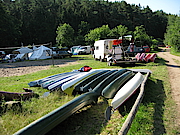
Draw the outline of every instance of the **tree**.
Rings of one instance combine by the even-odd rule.
[[[163,39],[166,28],[167,22],[167,15],[163,11],[159,11],[153,12],[149,7],[143,8],[139,5],[131,5],[124,1],[119,1],[111,2],[103,0],[40,0],[14,0],[16,1],[5,3],[4,1],[3,3],[5,14],[1,14],[2,21],[2,29],[6,31],[6,33],[1,35],[6,35],[6,38],[3,38],[3,42],[8,43],[5,45],[9,46],[11,44],[17,46],[16,41],[20,46],[20,42],[22,42],[26,45],[34,43],[36,44],[43,43],[51,42],[56,43],[56,32],[58,25],[66,23],[70,25],[74,29],[75,44],[85,44],[85,41],[88,41],[94,42],[94,40],[103,39],[109,37],[104,30],[106,28],[99,29],[99,31],[96,30],[92,31],[91,39],[87,35],[91,29],[99,28],[104,25],[104,26],[108,25],[109,29],[113,29],[111,38],[112,37],[118,38],[120,34],[117,26],[123,25],[127,27],[129,31],[134,31],[136,26],[144,25],[147,34],[155,38],[159,38]],[[85,25],[87,24],[81,22],[82,20],[88,24],[88,29]],[[86,40],[85,39],[84,35],[86,35]],[[93,39],[92,35],[95,35]],[[6,18],[3,17],[6,16]]]
[[[176,52],[180,52],[180,17],[176,16],[169,16],[168,23],[167,32],[165,34],[165,44],[171,45],[174,51]]]
[[[110,34],[110,30],[108,26],[109,25],[103,25],[102,27],[96,28],[92,30],[91,29],[89,33],[85,35],[85,40],[91,43],[93,43],[95,41],[102,39],[108,38],[109,32]]]
[[[127,27],[123,25],[120,25],[116,27],[110,31],[109,36],[111,36],[117,38],[121,37],[127,34],[128,30],[128,28]]]
[[[78,29],[77,36],[75,38],[75,44],[80,45],[84,45],[85,43],[85,36],[89,31],[89,24],[87,22],[81,21],[82,22],[78,25]]]
[[[136,26],[135,29],[134,33],[134,37],[136,44],[137,45],[142,46],[147,44],[150,45],[151,41],[151,39],[147,34],[145,29],[143,25],[139,26]]]
[[[65,24],[58,26],[56,33],[57,33],[56,42],[56,43],[62,47],[66,47],[64,46],[69,47],[71,47],[74,43],[74,30],[70,25],[65,23]]]

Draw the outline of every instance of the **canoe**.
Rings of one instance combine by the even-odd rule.
[[[97,91],[92,91],[83,94],[77,97],[63,105],[52,111],[46,115],[31,123],[25,127],[21,129],[15,133],[13,134],[16,135],[23,135],[40,134],[45,134],[60,123],[77,111],[82,108],[90,104],[96,103],[98,99],[99,96],[101,96],[101,91],[95,92]]]
[[[98,70],[92,70],[83,74],[84,75],[81,75],[75,79],[72,80],[65,83],[61,86],[61,88],[66,94],[71,95],[72,95],[73,89],[74,91],[74,86],[78,83],[91,76],[94,75],[94,74],[102,71],[102,69]]]
[[[59,78],[61,77],[65,77],[71,75],[76,75],[81,73],[83,72],[65,72],[67,73],[63,73],[56,75],[55,75],[52,77],[44,78],[38,81],[38,85],[40,85],[40,86],[44,83],[48,82],[49,81],[55,81]]]
[[[139,72],[144,75],[145,74],[147,74],[149,72],[151,75],[152,71],[148,69],[127,69],[133,71],[134,73],[138,73]]]
[[[139,58],[139,61],[143,61],[144,58],[146,54],[144,53],[143,52]]]
[[[102,81],[107,77],[113,73],[119,71],[117,70],[113,70],[106,72],[106,73],[101,75],[95,79],[86,84],[84,87],[81,87],[81,91],[84,92],[88,92],[92,90],[94,88]]]
[[[137,53],[137,55],[135,57],[138,62],[141,54],[141,53]]]
[[[102,71],[91,76],[87,78],[81,82],[77,84],[74,86],[74,90],[72,91],[76,92],[80,92],[80,88],[84,86],[88,83],[96,78],[101,75],[109,71],[110,70],[106,70]]]
[[[103,96],[108,99],[110,99],[114,98],[115,95],[120,88],[130,79],[134,76],[134,73],[132,71],[128,71],[124,73],[113,81],[107,86],[102,90],[102,96]]]
[[[41,135],[45,134],[56,126],[70,116],[80,109],[88,105],[96,103],[100,95],[96,94],[98,93],[93,92],[89,92],[84,94],[83,94],[77,97],[63,105],[54,110],[42,117],[36,120],[25,127],[21,129],[15,133],[13,134],[16,135]]]
[[[80,75],[80,73],[76,74],[72,74],[58,77],[52,80],[47,81],[41,84],[41,87],[45,89],[47,89],[49,86],[54,84],[58,82],[68,78],[71,77]]]
[[[65,78],[54,83],[50,85],[49,85],[47,89],[51,91],[56,90],[54,89],[60,88],[61,90],[61,86],[65,83],[72,80],[77,78],[83,74],[78,74],[67,78]]]
[[[64,76],[70,74],[72,74],[81,73],[78,71],[74,72],[69,72],[57,74],[50,76],[44,78],[29,82],[28,85],[31,87],[39,87],[41,83],[46,82],[44,81],[48,81],[52,79],[60,76]]]
[[[135,76],[124,85],[117,93],[113,99],[111,103],[111,105],[114,109],[115,110],[125,102],[136,90],[140,85],[142,83],[143,79],[144,79],[142,74],[139,71]]]
[[[148,62],[151,56],[151,54],[147,54],[143,59],[144,61]]]
[[[118,77],[122,75],[123,73],[127,72],[127,69],[123,69],[119,70],[113,73],[107,77],[97,85],[94,87],[92,91],[96,91],[94,92],[101,94],[102,90],[108,85],[110,84],[108,83],[110,83]]]
[[[156,54],[154,52],[149,59],[151,62],[154,62],[156,57]]]

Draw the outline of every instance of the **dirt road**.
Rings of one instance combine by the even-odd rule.
[[[164,51],[166,52],[160,52],[159,51],[158,56],[166,60],[166,63],[168,70],[170,80],[171,88],[172,97],[174,100],[176,104],[177,114],[175,120],[177,121],[175,122],[180,128],[180,85],[179,87],[180,81],[180,57],[172,55],[171,55],[169,51]]]

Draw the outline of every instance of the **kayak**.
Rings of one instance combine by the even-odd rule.
[[[128,71],[124,73],[113,81],[103,89],[102,93],[102,97],[103,96],[108,99],[110,99],[114,98],[115,95],[119,89],[120,88],[130,79],[134,76],[134,73],[132,71]]]
[[[154,52],[149,59],[151,62],[154,62],[156,57],[156,54]]]
[[[72,74],[59,77],[56,78],[52,80],[47,81],[41,84],[41,87],[45,89],[47,89],[49,86],[54,84],[67,78],[70,78],[71,77],[80,75],[80,73],[76,74]]]
[[[27,84],[31,87],[39,87],[40,85],[41,84],[47,81],[49,81],[53,79],[58,77],[63,76],[70,74],[76,74],[81,72],[77,71],[79,72],[75,71],[77,72],[69,72],[57,74],[50,76],[40,79],[30,82]]]
[[[92,90],[94,88],[102,81],[107,77],[113,73],[119,71],[117,70],[113,70],[106,72],[106,73],[101,75],[95,79],[86,84],[83,88],[82,86],[80,90],[83,92],[88,92]]]
[[[85,86],[85,85],[99,76],[109,71],[110,70],[106,70],[102,71],[91,76],[87,78],[81,82],[77,84],[74,86],[74,90],[72,91],[76,92],[80,92],[81,91],[80,88]]]
[[[143,52],[139,58],[139,61],[143,61],[144,58],[146,54],[144,53]]]
[[[54,83],[50,85],[49,85],[47,89],[51,91],[56,90],[54,89],[60,88],[61,90],[61,86],[65,83],[72,80],[77,78],[83,74],[78,74],[67,78],[64,78],[58,81],[57,81]]]
[[[147,54],[143,59],[144,59],[144,61],[148,62],[151,56],[151,54]]]
[[[63,105],[52,111],[40,118],[31,123],[25,127],[24,127],[12,135],[33,135],[31,134],[39,135],[43,135],[45,134],[56,126],[63,121],[73,114],[77,111],[86,106],[92,104],[96,103],[98,99],[99,95],[96,93],[92,91],[92,92],[85,93],[77,97]]]
[[[137,61],[139,61],[141,54],[142,53],[137,53],[137,55],[135,57]]]
[[[135,76],[124,85],[117,93],[113,99],[111,103],[111,105],[114,109],[115,110],[131,96],[136,90],[138,88],[142,82],[144,78],[143,77],[143,76],[139,71]]]
[[[72,95],[73,89],[74,91],[74,86],[85,79],[95,74],[96,73],[103,71],[101,70],[103,69],[99,70],[92,70],[83,74],[84,75],[81,75],[75,79],[72,80],[65,83],[61,86],[61,88],[66,94],[71,95]]]
[[[110,84],[108,83],[110,83],[118,77],[124,73],[127,72],[127,69],[122,69],[120,70],[119,70],[113,73],[107,77],[97,85],[96,85],[94,89],[93,87],[93,91],[95,91],[97,93],[101,94],[102,90],[108,85]]]

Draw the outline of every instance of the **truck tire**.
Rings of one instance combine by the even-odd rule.
[[[104,58],[103,60],[100,56],[100,61],[103,62],[104,62]]]
[[[107,64],[108,66],[112,66],[112,62],[110,61],[108,61]]]
[[[94,54],[93,56],[93,57],[96,62],[97,59]]]

